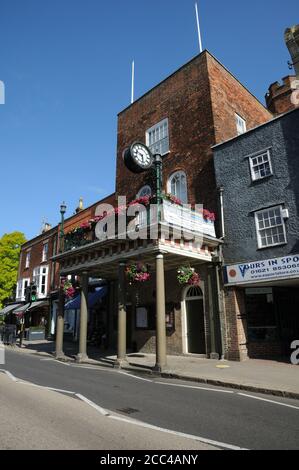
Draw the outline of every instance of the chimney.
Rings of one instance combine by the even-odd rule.
[[[84,209],[83,204],[83,199],[84,198],[80,197],[79,202],[79,204],[77,208],[76,209],[76,213],[79,213],[80,212]]]
[[[282,83],[276,82],[270,85],[269,89],[265,97],[267,106],[270,112],[277,116],[278,115],[285,113],[297,107],[294,103],[292,99],[292,95],[294,91],[294,82],[296,82],[296,76],[291,75],[283,78]]]
[[[51,231],[52,225],[46,222],[44,222],[42,229],[42,233],[48,232],[50,229]]]
[[[286,44],[291,56],[292,61],[293,62],[289,63],[291,69],[293,66],[296,74],[297,80],[299,80],[299,24],[297,25],[290,27],[292,28],[287,28],[285,32],[285,40]]]

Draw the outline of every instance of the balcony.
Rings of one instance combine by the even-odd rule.
[[[195,236],[198,241],[205,238],[216,238],[214,219],[215,220],[214,214],[201,208],[193,209],[172,202],[164,199],[161,205],[159,217],[157,206],[153,204],[145,206],[138,203],[129,205],[128,208],[118,208],[114,212],[103,217],[96,217],[69,232],[64,236],[63,251],[66,252],[81,248],[96,242],[111,240],[120,240],[153,239],[162,236],[162,238],[192,240]]]

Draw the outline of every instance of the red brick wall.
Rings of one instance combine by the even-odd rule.
[[[116,204],[115,195],[114,193],[95,203],[91,206],[87,208],[82,210],[76,214],[65,220],[64,228],[64,232],[67,233],[77,227],[91,219],[95,216],[95,212],[98,205],[103,204],[109,204],[113,206],[117,205]]]
[[[123,162],[122,156],[124,149],[137,140],[145,142],[145,131],[168,116],[169,123],[170,152],[164,157],[163,163],[164,190],[168,177],[175,171],[181,169],[186,172],[188,183],[188,194],[190,203],[201,203],[207,208],[215,210],[217,205],[216,186],[215,181],[211,146],[222,141],[237,135],[235,116],[235,111],[246,119],[249,129],[271,119],[272,115],[215,59],[208,52],[204,52],[176,72],[118,115],[118,141],[116,179],[116,192],[120,195],[126,195],[131,199],[135,197],[141,186],[148,183],[148,173],[137,175],[133,174],[127,170]]]
[[[215,139],[217,144],[237,136],[235,116],[235,113],[239,114],[246,122],[247,131],[248,130],[266,122],[273,118],[272,114],[226,69],[211,55],[207,55],[207,67],[209,76],[213,115],[215,131]]]
[[[145,141],[145,131],[165,118],[169,118],[170,153],[164,157],[163,164],[164,189],[166,190],[167,179],[174,171],[182,169],[186,171],[188,181],[189,199],[191,203],[204,202],[208,199],[207,194],[209,189],[196,184],[206,165],[206,152],[214,142],[209,86],[207,77],[206,58],[204,54],[185,66],[149,92],[120,114],[118,120],[118,141],[116,183],[116,192],[120,195],[126,195],[130,198],[134,198],[141,186],[147,183],[147,174],[137,175],[130,173],[126,168],[122,160],[122,151],[135,140]]]
[[[225,292],[226,327],[227,328],[226,335],[227,344],[225,345],[226,355],[225,353],[226,359],[241,361],[248,358],[247,347],[247,327],[245,305],[244,290],[240,290],[231,288],[227,288]]]

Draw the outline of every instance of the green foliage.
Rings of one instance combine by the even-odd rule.
[[[8,234],[4,234],[0,240],[0,308],[2,307],[5,301],[11,297],[14,293],[15,286],[17,281],[17,276],[19,260],[21,245],[26,242],[24,234],[16,231]]]

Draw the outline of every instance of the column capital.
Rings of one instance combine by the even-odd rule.
[[[164,258],[164,255],[168,253],[165,251],[159,250],[159,252],[157,252],[156,257],[156,259],[160,259]]]

